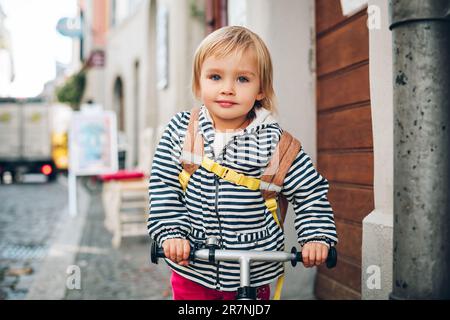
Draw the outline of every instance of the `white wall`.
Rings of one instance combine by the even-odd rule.
[[[147,93],[151,84],[148,83],[148,70],[150,63],[149,42],[151,38],[149,30],[150,0],[146,0],[141,2],[138,9],[110,30],[108,34],[106,52],[106,56],[105,79],[104,83],[105,91],[105,109],[113,109],[114,83],[117,77],[121,77],[123,84],[125,112],[125,131],[128,144],[127,152],[126,165],[129,169],[133,163],[134,146],[133,144],[135,131],[134,127],[135,123],[134,117],[135,99],[138,99],[139,111],[139,131],[143,130],[146,126],[149,109],[154,108],[148,98]],[[135,77],[135,62],[139,60],[139,97],[134,96],[135,91],[134,87]]]
[[[89,100],[93,100],[97,104],[101,104],[99,105],[105,106],[105,92],[104,88],[105,78],[105,72],[104,68],[91,68],[87,70],[86,79],[86,86],[85,91],[83,95],[83,103]]]
[[[94,11],[93,0],[89,0],[84,3],[85,10],[83,10],[83,22],[82,26],[83,30],[83,58],[88,59],[89,55],[93,48],[93,19]]]
[[[86,85],[82,100],[82,104],[89,100],[93,100],[96,104],[105,105],[105,93],[104,86],[105,68],[93,67],[87,69],[86,76]],[[83,58],[87,60],[94,49],[103,49],[101,48],[95,48],[93,41],[94,41],[93,32],[94,5],[93,0],[90,0],[85,2],[83,21]]]
[[[190,87],[192,62],[195,49],[204,36],[204,22],[190,16],[190,1],[180,0],[143,0],[136,11],[119,22],[108,34],[106,53],[105,84],[105,108],[113,109],[113,92],[115,79],[120,76],[123,82],[125,113],[125,128],[128,145],[126,167],[132,167],[134,150],[133,144],[135,131],[134,124],[134,108],[135,102],[134,91],[134,63],[139,59],[139,77],[140,81],[139,96],[139,133],[149,128],[153,128],[156,136],[152,141],[157,141],[159,135],[172,116],[179,111],[191,109],[197,103],[192,96]],[[167,7],[169,13],[168,50],[169,81],[167,88],[159,90],[156,85],[157,81],[156,51],[156,19],[158,7]],[[204,0],[195,0],[201,10],[204,6]],[[155,145],[148,146],[151,153]]]
[[[274,86],[278,101],[279,119],[281,126],[290,132],[300,140],[305,150],[316,163],[316,122],[315,79],[315,43],[314,0],[280,0],[276,1],[266,0],[246,0],[246,26],[259,35],[266,43],[271,53],[274,70]],[[290,264],[286,264],[287,273],[282,295],[282,299],[313,299],[313,289],[316,269],[307,269],[300,265],[293,269]],[[291,246],[299,247],[293,225],[294,212],[291,205],[285,222],[286,244],[286,249],[290,250]]]
[[[381,21],[381,29],[371,29],[369,33],[370,45],[370,84],[374,153],[374,186],[375,208],[363,221],[362,266],[362,299],[388,299],[392,288],[393,226],[393,102],[392,37],[389,28],[388,2],[384,0],[369,0],[369,21],[376,24],[378,17]]]
[[[169,46],[168,50],[169,56],[169,70],[168,85],[166,89],[157,90],[158,110],[158,132],[161,133],[161,130],[166,126],[170,119],[177,111],[188,110],[199,104],[193,97],[191,90],[191,80],[193,59],[196,48],[204,37],[205,33],[204,22],[190,16],[190,1],[180,0],[157,0],[157,7],[165,7],[169,13],[169,29],[168,38]],[[204,1],[195,1],[200,9],[204,8]]]

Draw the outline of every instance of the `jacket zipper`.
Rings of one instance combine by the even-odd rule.
[[[219,181],[219,177],[215,175],[214,174],[215,186],[215,210],[218,222],[219,227],[220,247],[222,250],[223,248],[223,239],[221,222],[218,207],[218,203]],[[230,143],[234,142],[236,137],[233,137],[233,139],[227,143],[219,154],[216,160],[222,155],[222,160],[225,160],[226,150],[226,149]],[[217,264],[216,286],[217,289],[220,289],[220,279],[219,275],[220,263],[219,261]],[[213,154],[214,156],[214,151]]]
[[[219,182],[219,178],[216,176],[214,176],[215,184],[216,195],[215,200],[215,211],[217,216],[219,228],[220,246],[221,249],[223,249],[222,244],[223,243],[222,230],[220,218],[218,208],[218,196]],[[216,289],[220,289],[220,281],[219,274],[220,262],[217,262],[217,266],[216,285]]]
[[[219,181],[219,177],[214,174],[215,186],[215,210],[218,221],[219,229],[220,244],[220,248],[223,249],[223,239],[221,222],[218,207],[218,201]],[[216,160],[216,162],[219,158],[221,154],[222,156],[222,160],[225,160],[226,150],[229,145],[236,140],[236,136],[234,136],[233,139],[228,142],[223,148],[221,152],[216,158],[213,150],[213,156]],[[218,262],[217,265],[216,285],[216,289],[220,290],[220,279],[219,274],[220,262]]]

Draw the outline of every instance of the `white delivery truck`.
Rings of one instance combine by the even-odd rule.
[[[52,158],[51,121],[51,105],[39,99],[26,99],[0,98],[0,178],[2,183],[41,180],[51,181],[55,179],[57,174],[56,167]]]

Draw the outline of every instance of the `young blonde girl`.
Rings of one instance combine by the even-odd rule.
[[[180,184],[179,175],[182,170],[183,147],[191,112],[185,111],[177,114],[171,119],[162,136],[154,157],[149,188],[150,202],[150,213],[148,221],[149,234],[163,249],[172,272],[171,280],[174,299],[234,299],[239,283],[239,263],[223,262],[216,264],[199,261],[192,264],[188,259],[191,246],[203,242],[210,237],[218,239],[222,249],[279,251],[284,249],[284,234],[265,205],[260,190],[252,190],[222,179],[201,167],[193,173],[185,190]],[[202,138],[205,156],[246,176],[260,178],[268,164],[283,131],[273,116],[275,109],[275,99],[271,58],[268,49],[258,35],[243,27],[231,26],[222,28],[208,35],[199,46],[195,54],[193,69],[192,89],[194,94],[202,103],[198,120],[198,131]],[[295,214],[295,227],[302,250],[304,267],[320,266],[326,259],[329,246],[338,243],[332,208],[327,200],[328,182],[315,169],[308,155],[301,148],[286,176],[281,192],[293,206]],[[270,299],[269,284],[284,272],[282,263],[266,262],[253,262],[251,272],[251,285],[257,287],[258,299]]]

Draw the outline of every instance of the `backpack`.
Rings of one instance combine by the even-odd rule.
[[[179,180],[184,192],[186,189],[191,175],[201,166],[207,170],[228,181],[236,184],[241,185],[253,190],[261,190],[262,195],[265,200],[265,204],[271,213],[278,226],[282,229],[288,208],[288,200],[281,193],[285,177],[301,148],[301,143],[285,130],[283,132],[268,165],[264,171],[260,179],[245,176],[229,168],[223,166],[204,156],[204,143],[203,138],[198,129],[198,123],[200,108],[196,107],[191,110],[191,114],[180,159],[183,170],[179,173]],[[282,287],[284,282],[284,272],[278,279],[275,290],[274,299],[279,300],[281,296]]]

